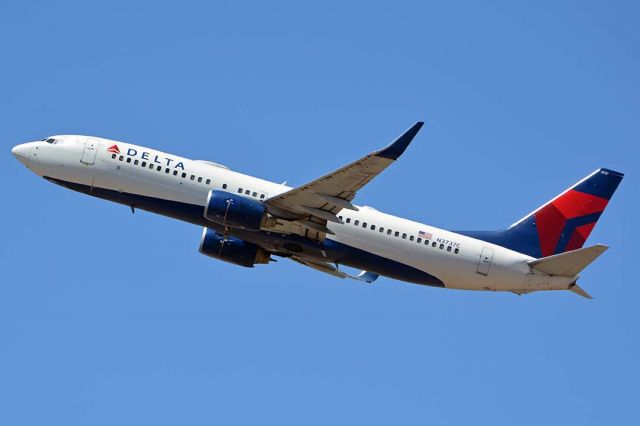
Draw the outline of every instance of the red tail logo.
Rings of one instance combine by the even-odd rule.
[[[120,154],[120,151],[117,145],[112,145],[106,150],[109,152],[117,154]]]

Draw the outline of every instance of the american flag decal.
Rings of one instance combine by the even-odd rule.
[[[419,237],[429,240],[433,239],[432,238],[432,235],[433,234],[422,231],[419,231],[418,233]]]

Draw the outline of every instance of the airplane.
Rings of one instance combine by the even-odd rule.
[[[373,208],[352,203],[358,192],[402,155],[424,124],[418,121],[386,147],[298,187],[291,187],[233,171],[221,164],[202,160],[193,160],[145,147],[98,137],[75,135],[59,135],[15,146],[11,152],[23,165],[46,180],[75,191],[128,206],[133,213],[137,208],[204,227],[198,248],[202,254],[243,267],[252,267],[285,258],[336,277],[372,283],[380,276],[422,285],[452,289],[511,292],[519,295],[546,290],[569,290],[588,299],[592,297],[577,284],[578,274],[607,249],[605,245],[583,246],[624,175],[606,168],[598,169],[553,199],[504,229],[495,231],[450,231],[381,212]],[[344,267],[362,271],[354,274]]]

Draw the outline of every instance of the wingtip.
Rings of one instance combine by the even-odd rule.
[[[376,156],[390,159],[395,161],[401,156],[425,123],[419,120],[408,129],[389,145],[380,151],[376,152]]]

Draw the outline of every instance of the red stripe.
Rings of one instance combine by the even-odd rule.
[[[576,228],[576,232],[580,233],[581,236],[586,240],[595,226],[596,222],[591,223],[579,226]]]
[[[584,238],[579,232],[576,228],[571,236],[564,251],[569,251],[581,248],[586,240],[585,236]]]
[[[560,211],[556,208],[554,204],[548,204],[537,212],[535,215],[535,221],[540,242],[541,253],[543,257],[553,255],[565,226],[566,220]]]
[[[553,205],[562,213],[565,218],[569,219],[595,213],[599,213],[604,210],[608,202],[606,199],[593,195],[571,190],[553,202]]]

